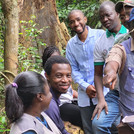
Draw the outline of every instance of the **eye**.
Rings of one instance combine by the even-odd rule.
[[[70,78],[71,78],[71,74],[68,74],[67,77]]]
[[[125,19],[125,16],[120,16],[120,19],[123,20]]]
[[[70,21],[69,24],[73,24],[74,22],[75,21]]]
[[[110,14],[106,14],[106,17],[110,17]]]
[[[78,18],[75,20],[79,21],[82,19]]]
[[[104,19],[104,16],[99,16],[99,19],[102,20]]]
[[[63,76],[60,74],[56,74],[57,79],[58,78],[61,78]]]

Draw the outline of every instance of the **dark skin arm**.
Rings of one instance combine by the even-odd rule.
[[[103,109],[105,109],[106,114],[108,114],[108,111],[107,104],[104,97],[103,92],[103,65],[98,65],[96,66],[95,67],[95,73],[94,80],[97,93],[98,101],[98,103],[93,113],[91,120],[93,120],[95,116],[96,115],[97,115],[97,119],[99,119],[100,114]]]
[[[107,63],[105,68],[104,71],[105,76],[103,78],[103,82],[104,86],[111,88],[109,89],[114,89],[115,85],[117,81],[117,71],[119,67],[119,64],[115,61],[111,61]]]

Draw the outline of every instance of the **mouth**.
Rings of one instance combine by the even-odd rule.
[[[65,90],[67,90],[69,87],[69,85],[60,85],[61,88]]]
[[[82,29],[79,25],[77,28],[76,26],[74,30],[77,32],[81,31]]]
[[[110,26],[110,23],[105,23],[104,25],[106,28]]]

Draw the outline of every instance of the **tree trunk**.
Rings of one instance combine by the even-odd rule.
[[[40,38],[43,39],[43,43],[44,42],[48,45],[56,45],[60,50],[65,49],[67,42],[68,41],[70,37],[67,30],[65,25],[60,23],[58,16],[56,5],[56,1],[54,0],[19,0],[20,13],[19,14],[20,20],[24,20],[26,21],[30,20],[30,16],[33,15],[37,16],[35,21],[39,24],[39,29],[45,27],[47,27],[44,32],[42,33]],[[40,53],[41,55],[45,47],[40,47]],[[27,43],[21,39],[21,43],[25,45]]]
[[[18,13],[17,0],[2,0],[2,7],[4,11],[5,23],[6,24],[5,27],[6,28],[5,31],[4,48],[4,67],[5,71],[8,70],[6,74],[6,75],[9,79],[12,82],[14,78],[14,75],[18,74],[17,73],[17,65],[18,61],[17,57],[18,51]],[[7,81],[6,82],[7,84]]]

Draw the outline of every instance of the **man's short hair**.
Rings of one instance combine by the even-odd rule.
[[[67,19],[69,20],[70,15],[76,12],[78,12],[84,16],[85,16],[83,12],[82,11],[78,9],[75,9],[70,12],[69,13]]]
[[[62,56],[55,55],[57,56],[52,56],[46,61],[45,66],[45,71],[47,75],[50,75],[52,70],[52,66],[55,64],[66,64],[70,65],[71,68],[71,66],[68,60]]]
[[[100,4],[99,11],[103,9],[104,7],[108,5],[115,10],[115,3],[114,3],[111,1],[104,1],[101,5]]]

